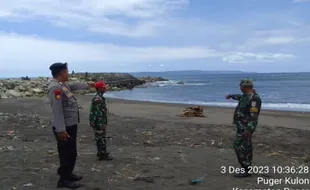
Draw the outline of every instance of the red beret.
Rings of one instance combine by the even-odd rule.
[[[104,83],[105,82],[100,81],[98,82],[96,82],[95,87],[97,89],[101,88],[105,88],[109,86]]]

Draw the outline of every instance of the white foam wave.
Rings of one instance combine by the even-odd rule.
[[[158,87],[175,86],[182,86],[180,85],[187,86],[199,86],[212,85],[212,83],[198,83],[200,82],[195,83],[191,83],[183,82],[174,80],[171,80],[167,81],[159,81],[151,83],[147,83],[146,86],[150,86],[150,87],[154,86]]]

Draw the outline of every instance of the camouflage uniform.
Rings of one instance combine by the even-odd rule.
[[[97,148],[98,153],[97,154],[98,157],[108,154],[106,148],[106,136],[107,116],[107,110],[106,103],[105,99],[102,94],[99,93],[98,92],[92,100],[90,111],[90,125],[93,129],[95,134],[95,137]]]
[[[238,101],[238,104],[236,108],[234,113],[233,122],[237,127],[237,131],[236,136],[234,142],[234,148],[239,162],[242,167],[247,171],[249,166],[251,166],[252,162],[253,155],[253,150],[251,138],[252,135],[256,129],[258,123],[258,119],[261,107],[262,102],[260,96],[255,92],[250,94],[234,95],[228,95],[233,99]],[[253,85],[252,81],[248,80],[244,80],[240,82],[240,86],[245,85]]]

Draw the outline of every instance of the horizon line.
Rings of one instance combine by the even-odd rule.
[[[235,72],[233,73],[223,73],[224,74],[243,74],[241,73],[248,74],[246,73],[255,74],[289,74],[306,73],[310,73],[310,71],[296,72],[259,72],[245,71],[229,70],[225,71],[227,70],[171,70],[169,71],[143,71],[125,72],[87,72],[89,71],[74,72],[75,74],[86,73],[122,73],[126,74],[126,73],[130,74],[139,73],[156,73],[175,72],[192,72],[196,71],[205,72]],[[45,78],[50,78],[53,76],[36,75],[38,76],[28,75],[24,75],[22,76],[18,76],[4,77],[0,77],[0,79],[14,79],[23,77],[36,78],[44,77]],[[217,74],[217,73],[212,73],[213,74]],[[223,74],[222,73],[218,73],[219,74]],[[235,73],[236,71],[238,73]],[[71,76],[71,73],[70,74]]]

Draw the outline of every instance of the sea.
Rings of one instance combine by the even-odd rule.
[[[230,107],[234,107],[238,104],[233,100],[226,100],[225,97],[228,94],[240,94],[239,84],[241,79],[252,79],[257,93],[261,96],[262,102],[262,109],[271,110],[278,110],[295,111],[310,112],[310,73],[251,73],[235,72],[231,73],[219,72],[193,71],[176,71],[174,72],[154,72],[132,73],[131,74],[137,77],[148,76],[155,76],[169,79],[169,81],[165,81],[145,84],[145,88],[135,88],[131,90],[127,90],[114,92],[109,92],[104,95],[108,98],[113,98],[129,100],[169,103],[179,103],[193,105]],[[181,80],[183,84],[180,84]]]

